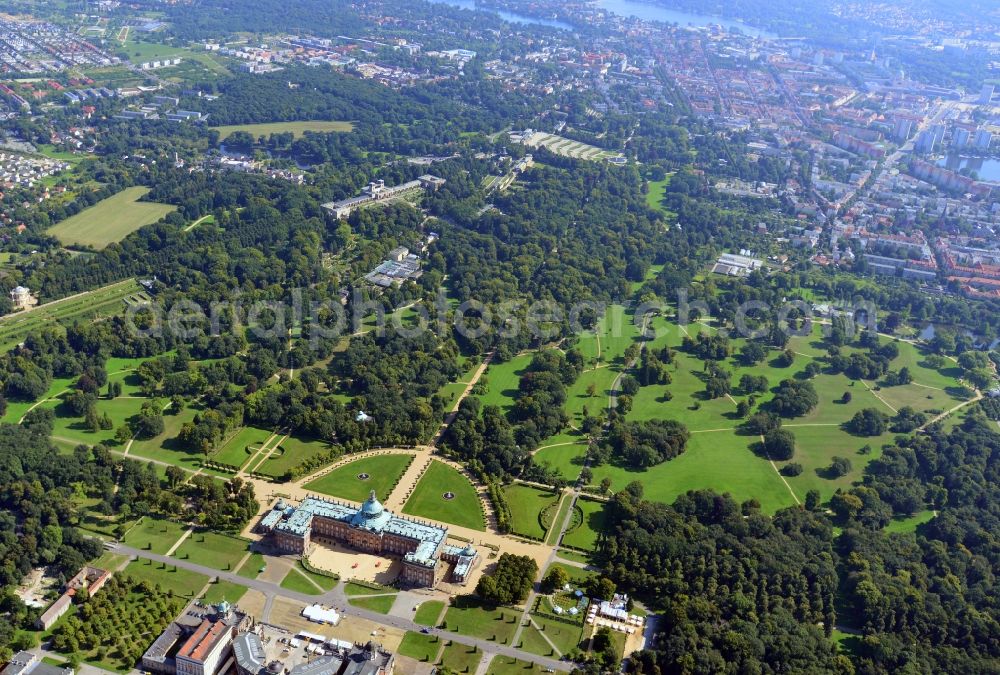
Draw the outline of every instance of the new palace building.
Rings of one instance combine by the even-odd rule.
[[[479,560],[478,552],[471,544],[461,547],[446,545],[448,528],[399,516],[385,509],[372,491],[368,499],[358,506],[313,496],[305,498],[296,508],[279,501],[260,521],[257,530],[269,536],[276,548],[286,553],[302,555],[307,551],[311,541],[341,543],[366,553],[399,557],[403,563],[400,579],[409,585],[432,587],[442,578],[446,562],[451,564],[450,582],[464,583]]]

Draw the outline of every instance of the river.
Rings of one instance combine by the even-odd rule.
[[[714,16],[695,14],[674,10],[650,3],[633,0],[596,0],[594,6],[620,16],[636,18],[647,21],[655,21],[682,26],[704,27],[710,25],[717,25],[731,31],[739,31],[752,37],[775,38],[774,34],[737,21]],[[456,7],[490,12],[512,23],[543,25],[572,31],[573,26],[563,21],[526,15],[484,6],[478,6],[474,0],[434,0]]]
[[[656,21],[684,26],[691,26],[702,27],[710,25],[718,25],[730,31],[737,30],[748,36],[766,38],[776,38],[774,34],[738,21],[714,16],[695,14],[674,10],[654,4],[632,0],[596,0],[596,6],[618,15],[638,18],[647,21]]]
[[[980,180],[992,182],[996,182],[1000,181],[1000,160],[994,158],[968,157],[955,153],[948,155],[937,163],[939,166],[943,166],[950,170],[957,171],[966,168],[976,171]]]

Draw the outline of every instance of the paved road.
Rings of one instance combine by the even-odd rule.
[[[260,592],[270,597],[279,596],[307,604],[318,603],[335,607],[344,616],[361,618],[372,622],[406,631],[419,631],[425,627],[407,619],[386,615],[349,605],[341,586],[321,595],[310,595],[283,588],[277,584],[243,577],[231,572],[221,571],[189,561],[152,553],[117,543],[112,549],[113,552],[163,563],[241,585]],[[574,667],[570,663],[539,656],[508,646],[435,628],[435,634],[444,639],[468,646],[474,646],[487,653],[515,658],[536,663],[542,667],[568,673]]]

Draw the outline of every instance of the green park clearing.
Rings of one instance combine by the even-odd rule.
[[[575,519],[578,524],[567,531],[563,538],[563,545],[590,551],[595,549],[599,533],[603,531],[604,519],[604,502],[581,498],[577,500],[574,509],[580,513],[580,517]]]
[[[324,441],[288,436],[281,441],[266,458],[259,461],[255,460],[255,465],[246,467],[246,469],[274,478],[281,478],[301,463],[330,451],[333,447]]]
[[[179,539],[184,532],[186,528],[182,525],[173,521],[153,518],[147,516],[129,530],[123,540],[126,545],[160,555],[165,554]]]
[[[174,210],[175,206],[156,203],[138,201],[151,190],[146,187],[130,187],[62,221],[49,229],[47,233],[57,238],[66,246],[87,246],[100,249],[111,243],[119,241],[132,232],[157,221]]]
[[[481,531],[485,530],[483,511],[479,496],[475,488],[464,475],[452,467],[435,459],[423,474],[403,508],[403,513]],[[449,492],[455,496],[449,500],[443,496]]]
[[[212,455],[211,459],[217,462],[240,468],[250,459],[254,450],[259,448],[272,434],[270,431],[253,427],[244,427]]]
[[[208,582],[209,578],[201,574],[171,565],[143,559],[139,559],[132,562],[125,568],[124,573],[137,579],[147,581],[151,584],[160,586],[163,591],[179,596],[191,598],[196,597]]]
[[[239,563],[248,553],[249,541],[226,535],[205,531],[200,532],[196,531],[186,538],[173,555],[180,560],[184,560],[223,571],[231,571],[236,569]]]
[[[305,485],[307,489],[323,494],[357,502],[361,502],[368,498],[370,491],[374,490],[379,500],[385,500],[413,460],[413,456],[409,454],[396,453],[392,454],[380,454],[352,461]]]
[[[353,123],[349,121],[290,121],[288,122],[278,122],[251,124],[217,126],[210,129],[220,132],[220,141],[223,141],[235,132],[241,131],[251,134],[255,139],[262,136],[266,137],[272,134],[291,133],[296,139],[301,137],[306,132],[324,133],[329,132],[349,132],[353,130]]]
[[[522,484],[512,484],[504,488],[512,520],[511,524],[513,533],[540,540],[544,538],[547,530],[541,523],[541,513],[551,506],[555,505],[558,500],[558,496],[549,491]]]
[[[433,600],[422,602],[414,615],[414,622],[424,626],[436,626],[444,608],[444,602]]]
[[[470,596],[459,596],[453,600],[453,604],[448,608],[443,622],[447,630],[461,634],[497,642],[499,644],[509,644],[517,628],[520,612],[509,608],[490,609],[482,606]]]

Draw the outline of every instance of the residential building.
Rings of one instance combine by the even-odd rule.
[[[89,566],[85,566],[71,579],[67,582],[65,591],[39,618],[36,623],[37,627],[41,630],[48,630],[62,616],[67,612],[71,605],[73,597],[82,589],[86,589],[91,596],[99,591],[112,576],[112,572]]]

